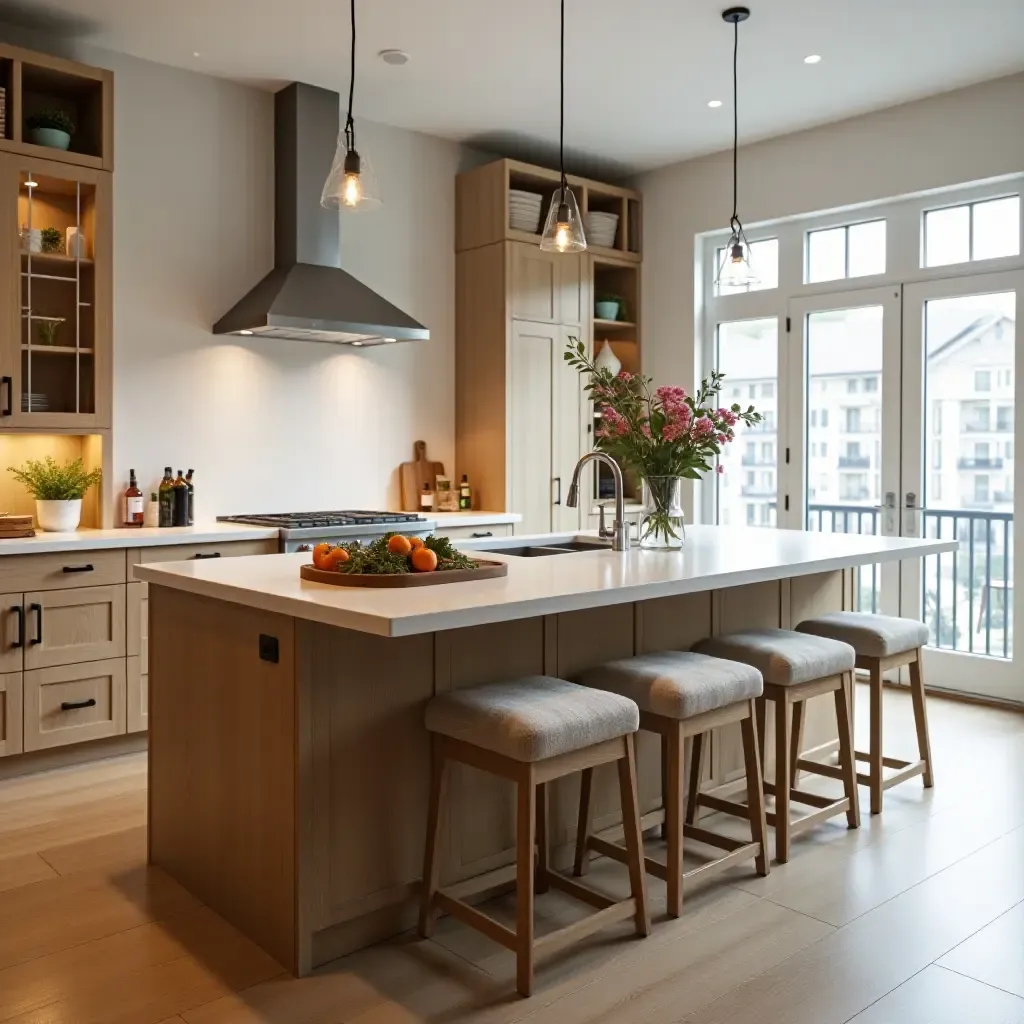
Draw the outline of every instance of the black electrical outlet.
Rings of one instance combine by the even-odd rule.
[[[275,664],[279,662],[279,642],[277,637],[264,634],[260,634],[259,639],[259,655],[260,659]]]

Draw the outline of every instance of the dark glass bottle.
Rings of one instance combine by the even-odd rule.
[[[185,477],[188,495],[187,518],[187,525],[192,526],[195,520],[194,516],[195,508],[195,490],[193,480],[194,470],[189,468]]]
[[[159,487],[159,527],[171,527],[174,523],[174,497],[173,486],[174,482],[171,467],[167,466]]]
[[[188,526],[188,487],[180,468],[177,476],[173,482],[173,526],[178,527]]]
[[[130,478],[129,485],[124,494],[123,525],[127,527],[142,527],[144,519],[144,498],[143,493],[138,487],[134,468],[130,470]]]

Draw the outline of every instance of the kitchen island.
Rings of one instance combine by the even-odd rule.
[[[435,694],[483,682],[540,673],[571,679],[593,664],[646,651],[688,648],[701,637],[753,626],[791,627],[808,616],[853,607],[856,567],[952,550],[956,543],[765,530],[692,527],[683,552],[588,550],[548,557],[487,554],[510,563],[506,578],[400,590],[359,590],[300,581],[304,554],[139,566],[136,573],[150,584],[150,858],[297,974],[408,927],[413,922],[427,807],[429,737],[422,724],[423,706]],[[451,809],[443,849],[443,881],[450,884],[491,872],[496,886],[514,877],[514,805],[509,784],[459,765],[451,776]],[[550,834],[555,864],[565,865],[574,833],[578,783],[568,778],[552,792]],[[708,786],[734,788],[743,772],[740,740],[727,729],[714,736]],[[637,747],[642,812],[659,806],[659,754],[655,738],[642,735]],[[831,708],[819,699],[808,704],[804,750],[829,751],[836,729]],[[619,805],[611,776],[595,780],[595,828],[614,828]]]

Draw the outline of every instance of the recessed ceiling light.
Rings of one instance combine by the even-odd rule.
[[[714,109],[720,108],[723,104],[721,100],[714,99],[708,102],[708,107]]]
[[[387,64],[395,66],[400,66],[408,63],[410,57],[407,52],[399,49],[384,49],[379,52],[378,56]]]
[[[354,341],[351,343],[353,347],[362,347],[364,343],[361,341]]]
[[[193,51],[192,55],[194,59],[195,58],[199,58],[202,56],[201,52],[197,51]]]
[[[821,55],[816,54],[812,54],[804,57],[804,63],[809,64],[815,64],[820,63],[822,59]]]
[[[238,333],[241,335],[249,336],[253,334],[254,333],[250,330],[242,330]]]

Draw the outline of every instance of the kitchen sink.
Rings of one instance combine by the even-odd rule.
[[[515,547],[503,547],[493,549],[498,553],[515,557],[544,557],[564,554],[610,550],[610,545],[598,542],[576,541],[567,541],[546,545],[538,545]]]

